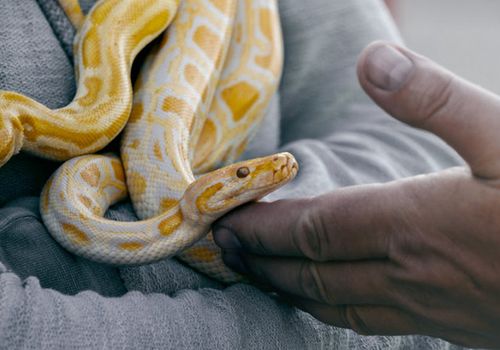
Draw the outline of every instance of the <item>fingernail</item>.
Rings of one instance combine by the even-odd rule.
[[[216,243],[220,248],[229,250],[233,249],[240,249],[242,246],[240,242],[234,233],[228,229],[224,227],[214,227],[213,233],[214,239]]]
[[[249,274],[248,270],[241,257],[238,253],[234,252],[228,252],[224,251],[222,255],[223,260],[226,265],[237,272],[241,273],[242,274]]]
[[[413,64],[412,61],[399,51],[392,47],[387,45],[383,45],[376,48],[369,53],[366,59],[366,75],[368,80],[373,84],[379,88],[388,91],[397,91],[407,80],[413,68]]]

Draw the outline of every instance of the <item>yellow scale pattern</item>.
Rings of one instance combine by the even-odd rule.
[[[132,88],[130,80],[130,72],[132,63],[137,54],[166,28],[174,16],[179,0],[108,0],[98,2],[86,19],[77,36],[75,51],[77,74],[79,80],[74,100],[66,107],[53,110],[23,95],[8,91],[0,91],[0,166],[6,163],[11,157],[22,149],[43,157],[56,160],[66,160],[79,155],[96,152],[108,144],[124,127],[129,117],[132,104]]]
[[[222,264],[219,250],[208,233],[213,222],[229,210],[248,201],[258,199],[293,179],[299,167],[291,154],[284,153],[216,168],[233,162],[242,152],[255,131],[279,82],[283,57],[282,41],[276,0],[186,0],[175,4],[175,17],[162,39],[151,51],[143,64],[136,84],[133,105],[122,140],[121,159],[113,155],[77,157],[64,164],[45,186],[41,202],[42,216],[52,235],[67,249],[91,259],[112,264],[129,265],[148,263],[175,255],[206,274],[228,283],[242,279]],[[100,1],[83,23],[81,32],[89,33],[77,66],[114,70],[102,48],[102,24],[105,18],[115,16],[116,0]],[[109,206],[129,195],[142,222],[119,222],[107,220],[102,217]],[[91,106],[105,95],[109,84],[124,84],[102,79],[92,79],[80,73],[87,91],[82,103]],[[151,25],[142,27],[131,40],[146,36]],[[100,21],[95,19],[99,7],[108,9],[101,13]],[[244,177],[237,176],[242,167],[246,169]],[[128,25],[135,26],[135,20],[127,21]]]
[[[76,29],[80,29],[80,28],[84,21],[85,17],[78,0],[58,0],[59,4],[63,9],[67,16],[70,21]]]
[[[283,55],[282,36],[277,5],[275,1],[256,0],[250,1],[241,1],[238,11],[237,23],[231,44],[226,67],[219,82],[218,87],[207,118],[204,123],[200,137],[197,141],[196,147],[191,147],[194,152],[193,167],[195,173],[204,173],[225,164],[233,162],[240,157],[249,141],[255,134],[267,108],[280,79],[283,63]]]

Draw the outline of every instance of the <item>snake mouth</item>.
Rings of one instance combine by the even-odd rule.
[[[298,163],[292,155],[288,153],[280,154],[281,158],[282,159],[278,159],[278,155],[273,161],[277,161],[281,160],[282,164],[273,171],[273,177],[272,186],[278,185],[282,183],[286,183],[294,179],[298,172]]]

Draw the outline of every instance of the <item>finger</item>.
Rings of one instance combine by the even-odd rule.
[[[361,306],[352,305],[331,306],[286,294],[282,296],[285,301],[310,314],[317,319],[325,323],[341,328],[351,329],[362,335],[387,335],[391,336],[402,335],[414,335],[419,334],[444,339],[461,346],[471,347],[494,348],[498,345],[498,337],[479,334],[468,329],[456,329],[450,326],[440,326],[398,308],[374,305]],[[420,339],[420,347],[424,348],[431,347],[430,342],[427,347],[424,339]]]
[[[372,261],[348,263],[317,263],[309,260],[288,258],[283,259],[244,254],[237,257],[230,254],[224,254],[224,260],[235,267],[239,272],[248,273],[256,277],[260,282],[264,282],[281,291],[300,297],[331,305],[352,304],[380,304],[387,305],[394,304],[396,299],[393,293],[396,289],[391,282],[390,273],[390,264],[386,261]],[[237,262],[238,257],[242,262]]]
[[[287,302],[310,314],[317,319],[325,323],[338,327],[351,329],[359,334],[366,335],[399,335],[422,334],[422,323],[409,314],[397,308],[382,306],[376,306],[368,305],[364,306],[354,305],[346,305],[332,306],[314,301],[296,297],[291,295],[286,295],[284,298]]]
[[[500,130],[500,98],[493,94],[456,76],[428,59],[401,47],[386,43],[378,42],[367,47],[361,55],[358,65],[358,74],[361,85],[367,93],[375,102],[395,118],[420,128],[431,131],[445,140],[469,163],[475,175],[486,178],[494,178],[500,174],[500,142],[498,142],[498,130]]]
[[[406,224],[404,202],[409,199],[400,193],[398,183],[362,186],[346,188],[312,199],[302,200],[284,200],[271,203],[256,203],[239,208],[222,218],[214,227],[214,237],[217,244],[224,250],[241,249],[254,254],[296,257],[306,257],[315,261],[342,260],[354,260],[387,257],[391,245],[392,233],[404,231],[397,224]]]

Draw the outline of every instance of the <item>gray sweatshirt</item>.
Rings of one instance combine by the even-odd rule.
[[[90,262],[66,252],[49,235],[39,217],[37,197],[44,182],[58,164],[21,154],[0,169],[0,348],[70,349],[83,348],[239,349],[244,348],[269,349],[366,349],[370,348],[443,349],[453,347],[442,341],[419,336],[395,337],[362,337],[348,330],[331,327],[249,285],[224,286],[201,275],[174,259],[142,267],[116,268]],[[249,157],[285,150],[293,153],[299,161],[301,170],[294,184],[268,196],[268,200],[317,195],[344,186],[387,181],[407,176],[435,171],[462,163],[459,157],[436,137],[395,121],[374,105],[361,91],[355,75],[356,58],[364,46],[376,39],[401,41],[387,13],[378,0],[279,0],[286,51],[285,69],[280,89],[268,111],[264,124],[245,155]],[[0,89],[22,92],[51,107],[63,106],[72,99],[75,89],[71,49],[74,30],[55,0],[0,0]],[[130,204],[122,203],[109,210],[108,217],[123,220],[135,220]],[[92,0],[79,1],[86,10],[93,4]]]

